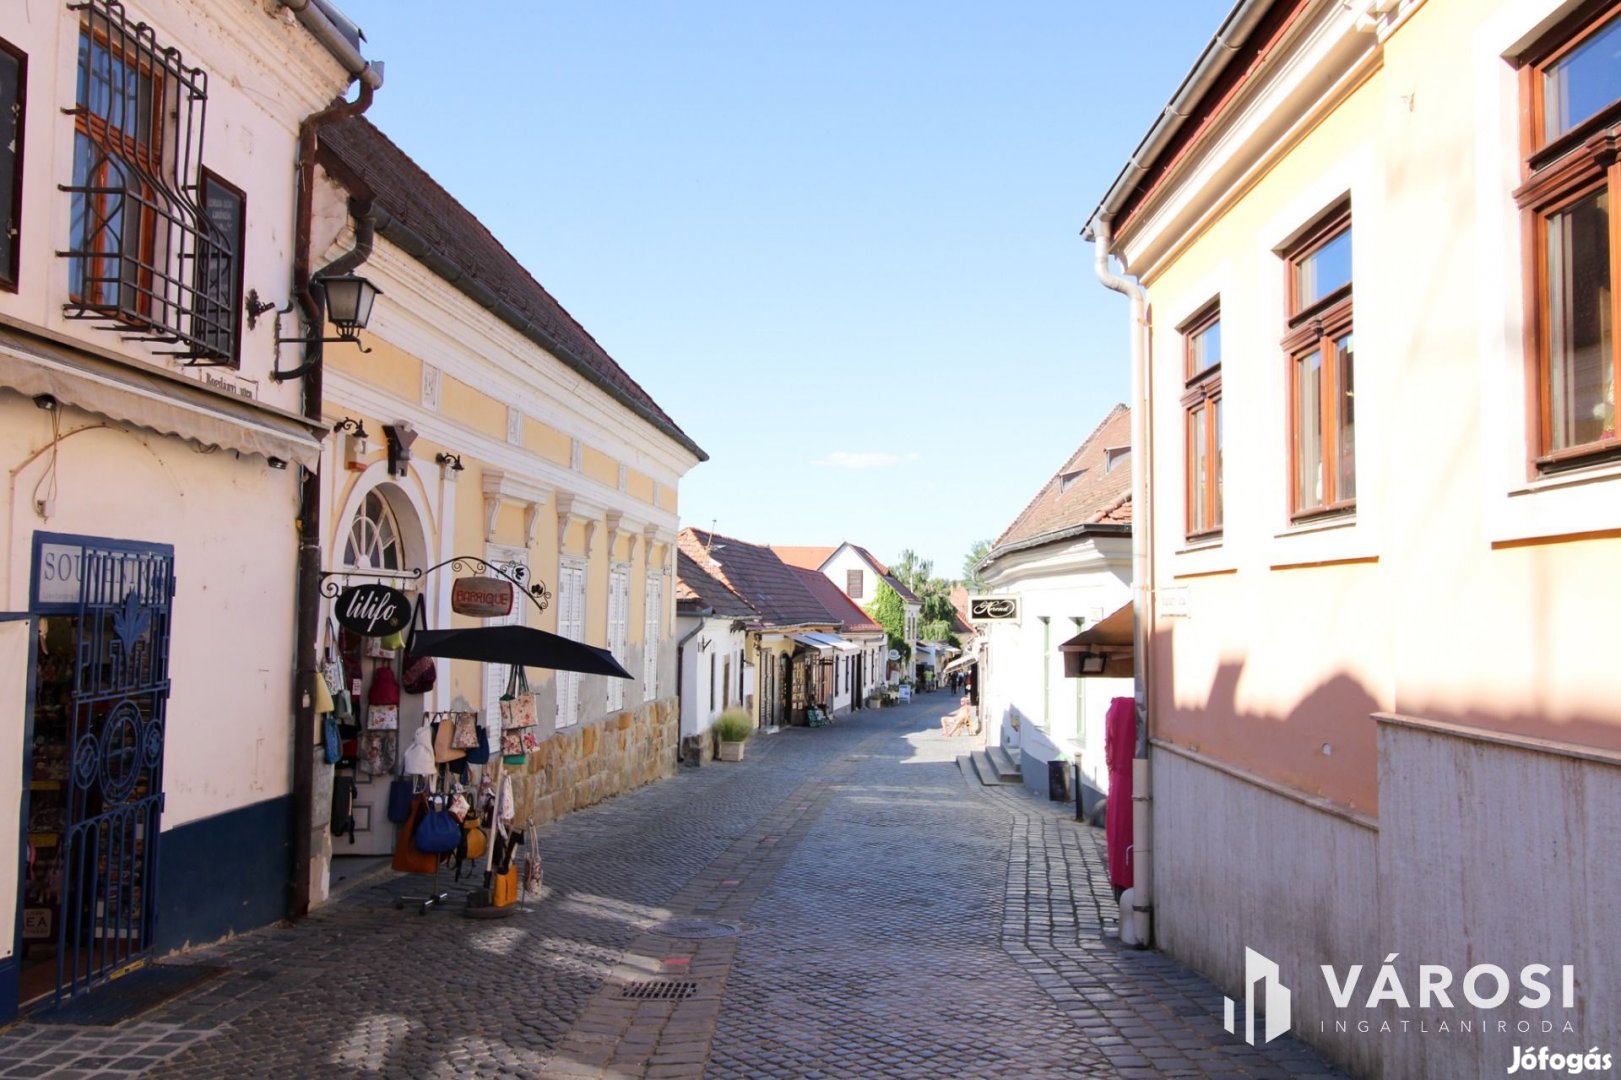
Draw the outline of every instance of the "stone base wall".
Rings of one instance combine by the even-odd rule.
[[[679,741],[678,703],[674,698],[658,700],[590,722],[564,729],[545,741],[523,766],[511,768],[520,826],[531,818],[537,826],[619,794],[674,775]]]

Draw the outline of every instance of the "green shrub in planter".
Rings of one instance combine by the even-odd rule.
[[[743,742],[751,736],[754,730],[753,722],[748,713],[740,709],[729,709],[724,712],[713,722],[712,729],[720,742]]]

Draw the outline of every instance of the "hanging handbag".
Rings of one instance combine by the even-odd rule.
[[[461,759],[466,756],[466,750],[455,748],[452,744],[453,724],[449,718],[450,714],[437,714],[440,718],[433,726],[433,737],[434,757],[436,763],[445,763]]]
[[[503,731],[501,738],[501,748],[504,756],[515,756],[520,758],[520,765],[524,756],[539,749],[539,740],[534,731],[526,728],[515,731]]]
[[[392,667],[388,665],[380,665],[373,674],[371,686],[367,693],[367,730],[397,730],[400,696],[399,686]]]
[[[342,759],[343,742],[339,728],[337,717],[329,712],[323,720],[323,735],[324,759],[327,764],[335,764]]]
[[[500,700],[500,713],[503,732],[535,726],[538,722],[538,710],[535,695],[530,691],[524,666],[514,665],[511,672],[506,693]]]
[[[388,775],[394,773],[397,757],[397,731],[383,730],[362,732],[357,749],[355,767],[358,772],[370,775]]]
[[[437,675],[437,664],[433,657],[426,656],[413,656],[409,650],[410,641],[414,640],[418,630],[426,630],[425,606],[423,598],[419,596],[415,603],[403,671],[402,685],[405,692],[415,694],[426,694],[435,687]]]
[[[450,745],[454,749],[471,750],[480,745],[481,740],[477,725],[478,714],[470,711],[447,713],[452,729]]]
[[[471,764],[487,764],[491,757],[487,729],[481,724],[476,724],[477,745],[467,749],[465,761]]]
[[[522,893],[524,898],[530,900],[538,899],[542,888],[542,871],[540,858],[533,854],[526,854],[523,863],[522,886]]]
[[[320,716],[328,715],[335,712],[335,705],[334,700],[323,676],[317,673],[313,679],[313,711],[315,715]]]
[[[391,781],[388,795],[387,812],[388,820],[396,824],[403,824],[409,819],[411,806],[414,795],[414,783],[411,778],[399,777]]]
[[[435,873],[439,861],[437,856],[420,851],[415,844],[415,832],[420,822],[429,810],[427,797],[418,796],[412,802],[407,820],[397,831],[392,867],[397,871],[420,873]]]
[[[407,776],[434,776],[437,772],[431,732],[427,725],[423,725],[415,731],[412,744],[404,751],[403,774]]]
[[[442,797],[431,799],[429,808],[419,821],[414,836],[414,842],[419,852],[436,856],[453,853],[460,844],[462,833],[460,825],[449,812]]]

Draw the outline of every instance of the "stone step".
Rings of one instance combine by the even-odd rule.
[[[1022,783],[1023,777],[1022,770],[1016,757],[999,744],[986,749],[989,764],[995,769],[1002,783]]]
[[[1018,778],[1009,779],[1005,772],[999,769],[985,750],[975,750],[965,757],[960,757],[959,762],[963,767],[966,774],[987,786],[994,786],[1018,782]]]

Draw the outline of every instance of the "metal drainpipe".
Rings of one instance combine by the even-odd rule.
[[[1148,621],[1152,618],[1150,567],[1152,519],[1148,478],[1150,458],[1148,438],[1149,426],[1148,376],[1146,370],[1146,296],[1140,284],[1113,272],[1109,266],[1112,221],[1104,219],[1095,232],[1095,274],[1103,285],[1131,299],[1131,423],[1133,616],[1134,695],[1137,733],[1137,745],[1133,771],[1133,921],[1139,948],[1151,947],[1153,924],[1152,795],[1149,750],[1149,691],[1150,657],[1146,646]]]
[[[297,918],[309,913],[314,823],[314,751],[317,729],[313,706],[319,632],[321,549],[322,476],[319,461],[315,468],[304,470],[297,524],[299,537],[295,635],[296,682],[293,745],[292,881],[289,902],[289,917]],[[305,371],[302,377],[304,416],[319,421],[322,417],[324,308],[311,287],[311,230],[317,135],[321,127],[365,112],[373,100],[373,85],[362,80],[356,101],[344,102],[306,117],[300,127],[294,261],[294,291],[306,321]],[[332,264],[358,265],[371,251],[371,223],[363,218],[357,226],[357,248]]]

